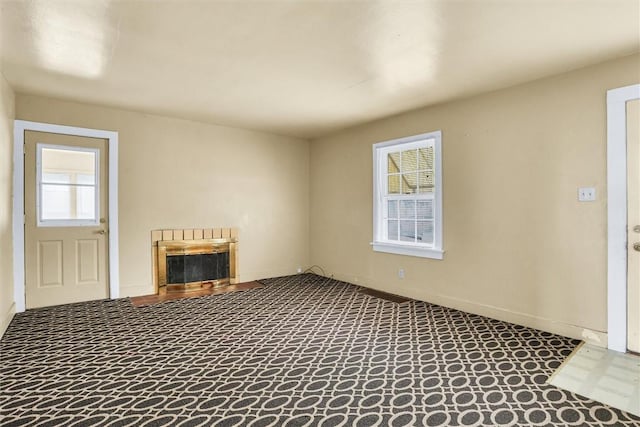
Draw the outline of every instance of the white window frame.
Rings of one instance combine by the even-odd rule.
[[[442,181],[442,150],[441,143],[443,133],[439,130],[431,132],[382,142],[373,145],[373,239],[372,246],[374,251],[442,260],[444,256],[443,235]],[[425,144],[433,144],[434,150],[434,177],[435,181],[433,195],[434,205],[434,239],[433,244],[428,244],[413,242],[388,242],[385,237],[386,223],[384,202],[386,194],[387,154],[394,151],[413,149],[425,146]],[[412,199],[421,195],[407,196]]]
[[[37,227],[70,227],[93,226],[100,225],[100,150],[96,148],[81,147],[39,143],[37,143],[36,156],[36,193]],[[52,220],[42,219],[42,193],[41,189],[42,183],[42,149],[52,149],[70,151],[74,151],[91,152],[95,154],[94,160],[95,162],[95,179],[94,189],[95,219],[56,219]]]

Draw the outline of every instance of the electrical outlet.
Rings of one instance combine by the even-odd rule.
[[[596,199],[596,191],[594,187],[580,187],[578,190],[578,200],[581,201],[595,201]]]
[[[298,274],[302,273],[302,267],[298,266],[297,268],[297,272]]]
[[[405,272],[403,268],[400,268],[398,271],[398,278],[403,279],[404,279],[405,275]]]

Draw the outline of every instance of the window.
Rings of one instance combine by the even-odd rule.
[[[99,224],[98,218],[99,208],[99,151],[95,149],[37,144],[37,191],[38,213],[38,226],[72,226],[95,225]]]
[[[443,259],[442,217],[441,131],[435,131],[430,133],[378,143],[373,146],[374,166],[374,240],[372,244],[375,251],[440,259]]]

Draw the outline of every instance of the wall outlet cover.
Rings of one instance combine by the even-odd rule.
[[[596,199],[596,189],[593,187],[582,187],[578,188],[578,200],[581,201],[595,201]]]

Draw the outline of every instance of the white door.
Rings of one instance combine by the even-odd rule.
[[[627,300],[627,349],[640,354],[640,100],[627,101],[627,178],[628,224],[627,249],[628,259],[627,263],[628,267]]]
[[[32,308],[108,298],[107,241],[108,208],[107,173],[107,141],[102,139],[29,131],[25,131],[25,276],[26,308]]]

